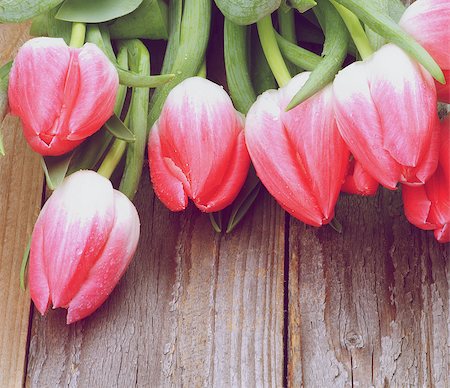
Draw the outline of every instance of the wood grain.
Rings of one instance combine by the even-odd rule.
[[[23,137],[19,120],[8,115],[0,125],[3,133],[6,156],[0,156],[0,289],[0,310],[3,315],[0,326],[0,387],[18,387],[22,386],[24,378],[30,307],[29,295],[19,289],[19,276],[22,257],[34,223],[40,209],[43,177],[37,156],[28,147]],[[0,28],[0,66],[10,59],[19,46],[27,39],[28,25],[12,25],[2,24]]]
[[[171,214],[153,196],[146,172],[136,201],[142,224],[142,237],[137,255],[127,273],[109,299],[95,314],[82,322],[71,326],[65,326],[65,312],[60,310],[50,312],[46,318],[34,313],[28,368],[28,385],[35,387],[48,386],[94,387],[151,386],[260,386],[281,387],[283,375],[283,304],[284,214],[267,196],[260,201],[253,216],[249,216],[238,230],[230,236],[217,235],[213,232],[208,219],[191,206],[184,214]]]
[[[337,207],[337,217],[344,225],[344,232],[341,236],[329,228],[315,229],[292,220],[290,225],[289,280],[289,322],[288,381],[290,387],[405,386],[450,387],[449,361],[450,322],[449,315],[449,245],[435,242],[432,233],[421,231],[409,225],[403,215],[400,194],[381,190],[376,198],[343,197]]]

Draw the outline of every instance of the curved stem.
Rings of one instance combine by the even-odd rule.
[[[109,179],[120,161],[126,149],[127,144],[124,140],[116,139],[113,143],[105,158],[102,163],[97,172],[101,175]]]
[[[82,47],[85,41],[86,31],[86,24],[84,23],[75,22],[73,23],[72,24],[72,30],[71,34],[70,47],[78,48]]]
[[[200,77],[205,78],[207,77],[207,73],[206,58],[205,58],[198,72],[197,76]]]
[[[274,30],[272,24],[271,15],[268,15],[256,22],[261,45],[268,63],[280,87],[284,86],[290,81],[291,77],[280,51],[276,39]]]
[[[339,13],[345,24],[352,38],[362,59],[366,58],[373,54],[373,49],[367,36],[358,18],[349,10],[340,4],[339,4],[333,0],[330,0],[331,2]]]

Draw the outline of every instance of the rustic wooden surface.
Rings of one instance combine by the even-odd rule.
[[[65,326],[65,310],[53,310],[44,318],[30,308],[28,296],[18,289],[18,274],[22,252],[41,202],[42,176],[37,159],[25,145],[15,119],[9,118],[5,135],[7,156],[0,159],[0,308],[5,317],[0,326],[0,387],[142,387],[176,386],[257,387],[435,386],[450,387],[449,246],[436,243],[431,234],[411,227],[403,217],[400,194],[381,190],[376,198],[341,197],[335,213],[345,228],[341,236],[327,227],[320,229],[308,227],[289,217],[265,194],[259,197],[257,205],[232,235],[217,235],[212,232],[208,219],[191,207],[183,214],[171,214],[153,196],[146,170],[136,201],[142,223],[142,238],[134,262],[107,302],[92,316],[74,325]],[[26,35],[20,26],[0,26],[0,42],[12,42],[0,46],[0,60],[7,60]]]

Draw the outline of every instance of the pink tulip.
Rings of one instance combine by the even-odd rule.
[[[87,43],[81,48],[71,48],[60,38],[34,38],[25,43],[19,50],[10,73],[8,94],[12,114],[20,116],[26,139],[33,150],[43,155],[61,155],[76,147],[87,137],[98,131],[112,114],[118,85],[118,76],[114,67],[100,49],[93,44]]]
[[[389,44],[384,46],[364,62],[355,62],[339,72],[334,81],[333,88],[335,99],[335,113],[340,133],[349,147],[351,152],[369,174],[384,186],[390,189],[395,189],[398,182],[409,184],[423,184],[436,170],[438,158],[438,141],[439,133],[435,124],[437,117],[436,92],[432,78],[422,67],[413,61],[399,47]]]
[[[379,185],[377,181],[373,178],[364,170],[359,162],[353,157],[350,158],[349,166],[346,177],[344,183],[341,188],[341,191],[350,194],[356,194],[364,196],[372,196],[376,194]]]
[[[258,175],[264,185],[286,211],[303,222],[315,226],[327,224],[334,217],[334,209],[347,169],[349,154],[347,147],[339,134],[333,114],[332,95],[331,85],[288,112],[284,111],[291,99],[307,80],[310,73],[305,72],[294,77],[288,85],[278,90],[269,90],[262,94],[253,105],[247,115],[245,133],[248,150]]]
[[[443,102],[450,103],[450,29],[449,25],[450,21],[450,0],[418,0],[409,6],[401,18],[399,23],[401,27],[417,40],[431,55],[442,69],[446,80],[446,85],[441,85],[438,81],[436,84],[438,95],[438,100]]]
[[[441,139],[439,165],[434,175],[423,186],[415,187],[403,186],[402,190],[405,215],[410,222],[421,229],[430,230],[434,230],[435,237],[440,243],[450,242],[450,118],[447,118],[441,125]]]
[[[126,196],[113,188],[109,180],[92,171],[79,171],[66,178],[44,205],[33,230],[30,255],[29,272],[29,284],[31,296],[36,307],[41,314],[45,314],[51,304],[55,308],[62,307],[68,309],[67,324],[73,323],[91,314],[105,301],[125,271],[133,256],[138,243],[140,224],[136,209]]]
[[[246,178],[250,162],[244,139],[242,119],[233,106],[230,98],[222,87],[208,80],[198,77],[194,77],[185,80],[175,87],[168,95],[160,117],[153,127],[149,139],[148,150],[151,178],[156,195],[171,211],[179,211],[186,208],[189,196],[197,207],[204,212],[212,212],[220,210],[231,204],[239,192]]]

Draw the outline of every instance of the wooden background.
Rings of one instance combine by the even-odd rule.
[[[203,387],[300,387],[388,387],[450,387],[449,246],[436,243],[431,233],[411,227],[403,216],[400,193],[381,190],[374,199],[342,196],[335,212],[345,229],[340,235],[327,227],[315,229],[287,216],[267,194],[261,194],[254,209],[232,235],[218,235],[213,232],[208,219],[192,207],[182,214],[169,213],[154,196],[145,171],[136,201],[142,223],[142,236],[137,254],[130,268],[107,302],[93,316],[71,326],[65,326],[65,310],[56,310],[43,317],[31,307],[28,293],[20,291],[18,282],[21,257],[41,205],[43,178],[38,159],[26,146],[17,120],[8,116],[2,124],[7,157],[0,157],[0,311],[3,316],[0,325],[0,387],[160,387],[172,386]],[[27,25],[0,25],[0,65],[7,61],[27,37]]]

